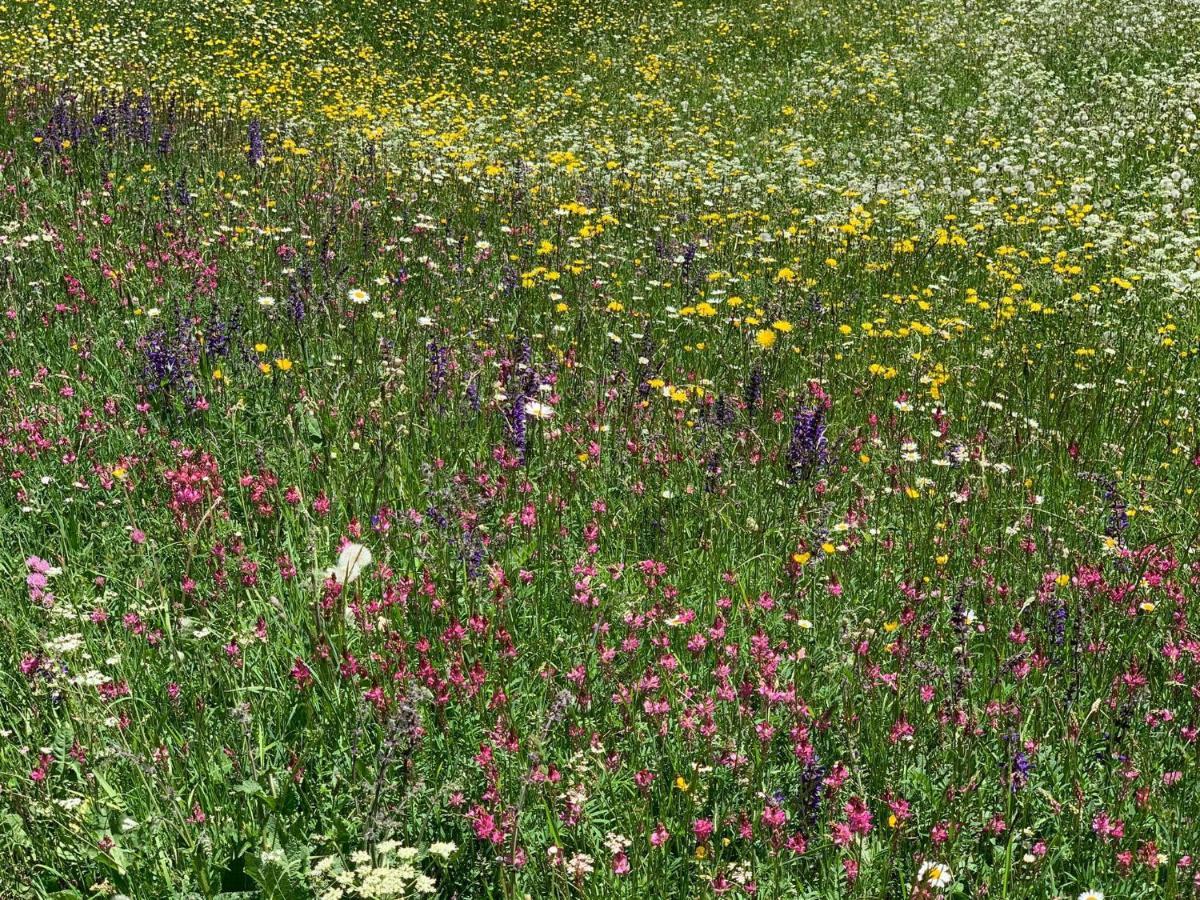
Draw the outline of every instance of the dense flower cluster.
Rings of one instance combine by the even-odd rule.
[[[513,2],[250,4],[20,0],[0,6],[0,532],[10,553],[0,561],[0,786],[0,895],[74,897],[563,897],[1200,897],[1200,639],[1189,608],[1200,587],[1200,303],[1200,7],[1166,0],[848,3]]]

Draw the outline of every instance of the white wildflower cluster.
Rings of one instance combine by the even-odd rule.
[[[434,843],[426,850],[402,845],[395,841],[385,841],[377,845],[373,853],[366,850],[354,851],[346,861],[337,856],[327,856],[318,861],[310,870],[310,883],[320,900],[387,900],[433,895],[438,887],[435,878],[420,869],[420,862],[426,858],[444,862],[457,850],[456,846],[449,842]]]

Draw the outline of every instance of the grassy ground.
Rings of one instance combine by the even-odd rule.
[[[757,3],[68,3],[0,1],[0,474],[0,897],[132,897],[569,897],[1190,897],[1199,891],[1200,640],[1189,610],[1200,577],[1197,158],[1200,96],[1200,8],[1177,2]]]

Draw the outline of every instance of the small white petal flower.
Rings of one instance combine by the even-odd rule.
[[[939,889],[948,886],[952,879],[951,869],[943,864],[934,862],[924,862],[918,873],[918,881],[923,882],[934,888]]]
[[[525,413],[534,418],[542,420],[548,420],[554,417],[555,411],[551,405],[537,401],[530,401],[525,404],[524,409]]]

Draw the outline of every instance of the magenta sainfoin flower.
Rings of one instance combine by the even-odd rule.
[[[303,689],[309,687],[313,682],[313,677],[310,669],[301,658],[296,657],[292,668],[289,674],[292,680],[298,688]]]
[[[842,847],[848,844],[856,837],[868,834],[872,829],[872,816],[863,799],[858,797],[853,797],[844,804],[843,811],[846,817],[845,821],[832,823],[832,837],[835,843]]]
[[[779,806],[772,803],[765,806],[762,811],[761,816],[761,821],[764,827],[771,830],[775,830],[784,826],[788,819],[786,811]]]
[[[174,515],[177,526],[185,531],[197,528],[205,519],[213,516],[223,497],[223,486],[215,457],[208,452],[185,448],[178,451],[177,466],[162,473],[169,491],[168,507]]]
[[[872,825],[872,816],[864,801],[860,798],[854,796],[846,804],[844,809],[847,816],[847,823],[855,834],[864,835],[870,832]]]
[[[1092,825],[1093,830],[1102,840],[1106,841],[1122,838],[1125,833],[1125,823],[1120,820],[1112,819],[1106,812],[1102,812],[1093,818]]]

